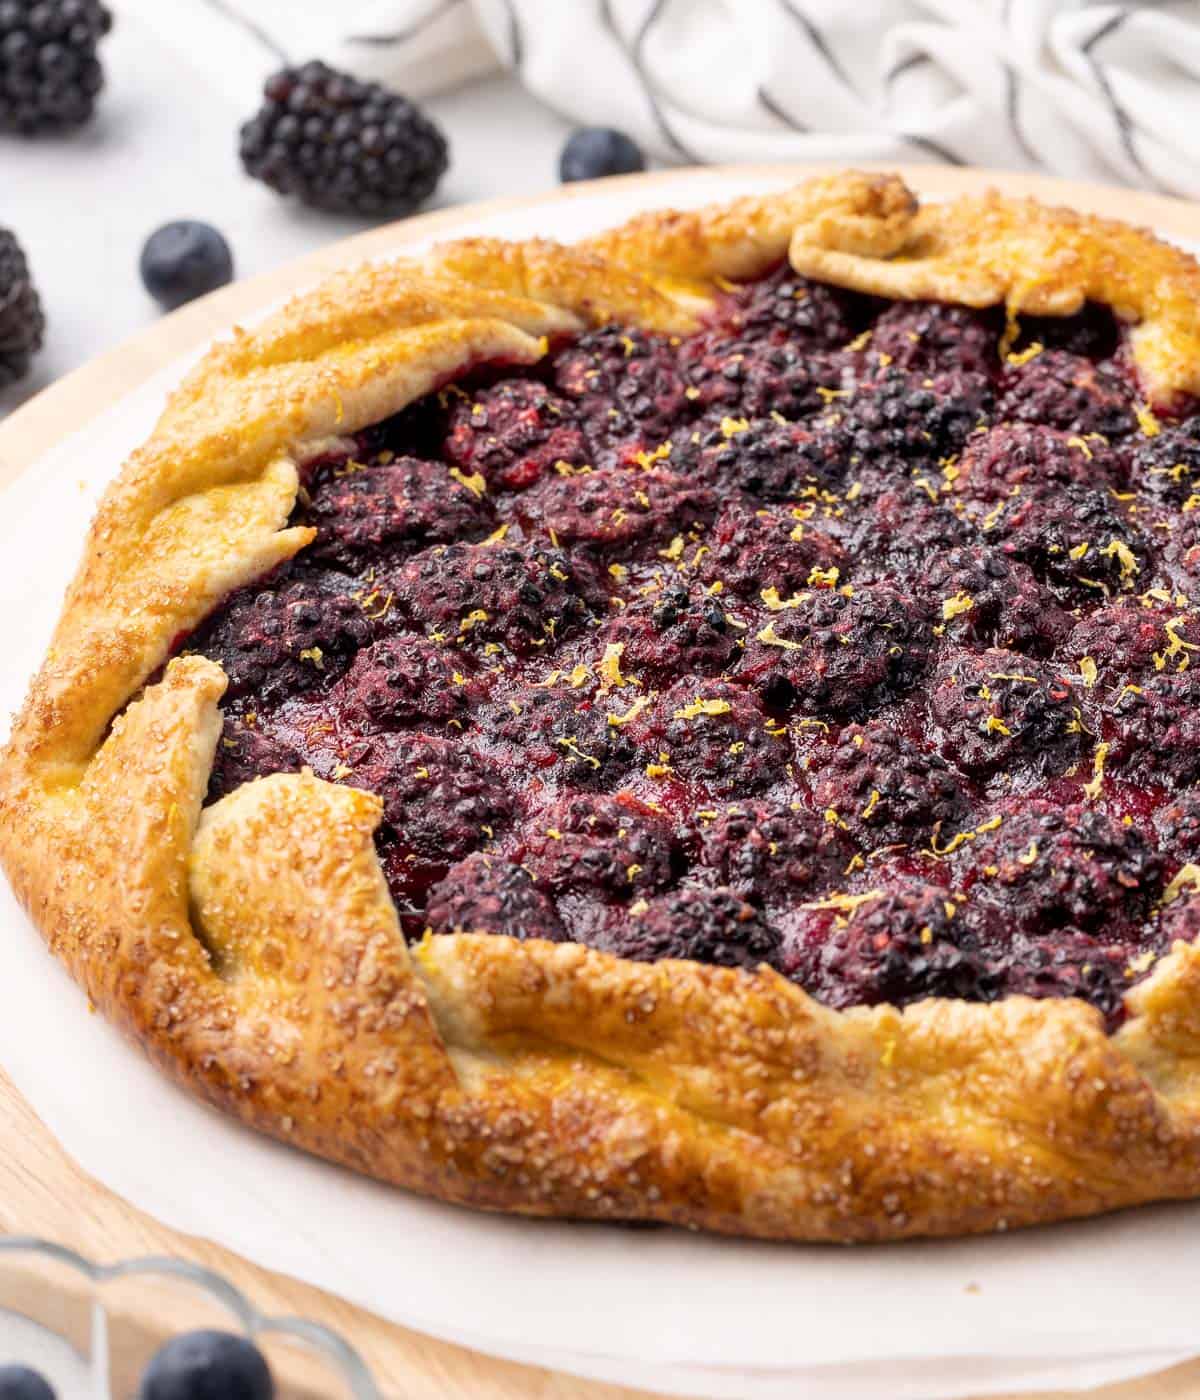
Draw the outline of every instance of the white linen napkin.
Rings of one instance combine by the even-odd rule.
[[[530,92],[573,121],[624,128],[655,156],[672,163],[811,160],[925,160],[1046,171],[1200,196],[1200,0],[1097,4],[1084,0],[338,0],[142,0],[142,8],[212,81],[246,94],[272,64],[316,57],[421,98],[502,67],[513,70]]]

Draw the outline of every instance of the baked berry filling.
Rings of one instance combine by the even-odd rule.
[[[556,344],[537,366],[476,369],[308,466],[294,519],[318,532],[297,560],[229,598],[185,644],[220,661],[230,679],[210,801],[261,775],[302,769],[381,796],[380,856],[408,937],[464,931],[587,943],[631,959],[688,958],[732,968],[768,964],[833,1008],[943,996],[988,1002],[1009,995],[1082,997],[1119,1025],[1125,993],[1177,940],[1200,932],[1200,640],[1200,416],[1165,417],[1142,401],[1117,320],[1103,308],[1007,325],[1004,314],[933,303],[884,303],[799,279],[787,267],[726,293],[702,330],[675,338],[613,324]]]

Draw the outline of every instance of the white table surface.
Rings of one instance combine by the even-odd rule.
[[[237,128],[257,107],[261,94],[251,89],[240,106],[163,43],[135,10],[140,0],[110,0],[117,23],[101,49],[108,80],[94,123],[70,138],[32,141],[0,135],[0,224],[14,228],[27,253],[49,318],[46,345],[28,379],[0,393],[0,418],[54,379],[108,348],[161,314],[141,286],[137,263],[145,237],[162,223],[178,218],[199,218],[218,226],[232,245],[236,277],[257,274],[369,226],[364,220],[307,210],[244,175],[237,157]],[[512,78],[497,76],[423,103],[450,138],[452,165],[428,209],[499,197],[541,193],[557,185],[557,158],[569,124],[524,92]]]

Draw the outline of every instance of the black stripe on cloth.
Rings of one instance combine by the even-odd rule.
[[[1006,78],[1006,114],[1013,137],[1026,158],[1033,164],[1040,164],[1039,158],[1027,139],[1020,119],[1020,92],[1018,75],[1012,67],[1006,64],[1005,68]]]
[[[757,99],[765,110],[792,130],[801,133],[810,132],[810,128],[784,109],[765,87],[759,86],[757,90]]]
[[[858,95],[856,87],[830,47],[824,35],[813,22],[809,16],[796,6],[793,0],[777,0],[781,7],[804,31],[813,47],[821,56],[831,71],[850,92]]]
[[[403,43],[413,38],[465,0],[439,0],[436,4],[421,17],[400,29],[380,34],[347,35],[346,43],[382,47]]]
[[[643,55],[644,47],[648,34],[664,12],[670,0],[655,0],[634,39],[630,54],[635,71],[639,78],[655,121],[664,139],[678,155],[693,164],[702,164],[706,163],[680,140],[665,117],[645,70]]]
[[[912,54],[896,63],[886,73],[884,79],[885,85],[890,86],[894,80],[906,72],[918,67],[933,62],[928,54],[919,52]]]
[[[510,58],[513,68],[519,72],[524,58],[524,40],[519,16],[512,0],[503,0],[504,7],[508,17]]]
[[[224,0],[204,0],[208,7],[236,25],[272,54],[280,63],[286,66],[291,62],[289,55],[275,39],[263,28]]]
[[[963,167],[969,163],[945,146],[931,138],[916,134],[900,132],[902,139],[933,156],[944,163]]]
[[[1112,16],[1083,44],[1081,48],[1103,97],[1107,104],[1123,147],[1130,161],[1141,175],[1152,184],[1158,184],[1146,169],[1136,148],[1134,127],[1128,115],[1118,101],[1107,73],[1092,51],[1100,42],[1118,30],[1129,17],[1130,11],[1123,11]]]

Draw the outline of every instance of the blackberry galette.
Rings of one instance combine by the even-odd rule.
[[[18,891],[92,999],[197,1092],[262,1130],[367,1173],[458,1202],[534,1214],[652,1219],[775,1238],[850,1240],[999,1229],[1200,1191],[1200,608],[1200,269],[1181,252],[1127,227],[991,195],[921,208],[898,178],[847,174],[695,214],[652,214],[577,246],[468,241],[342,276],[209,353],[104,501],[47,662],[16,725],[1,779],[0,851]]]

